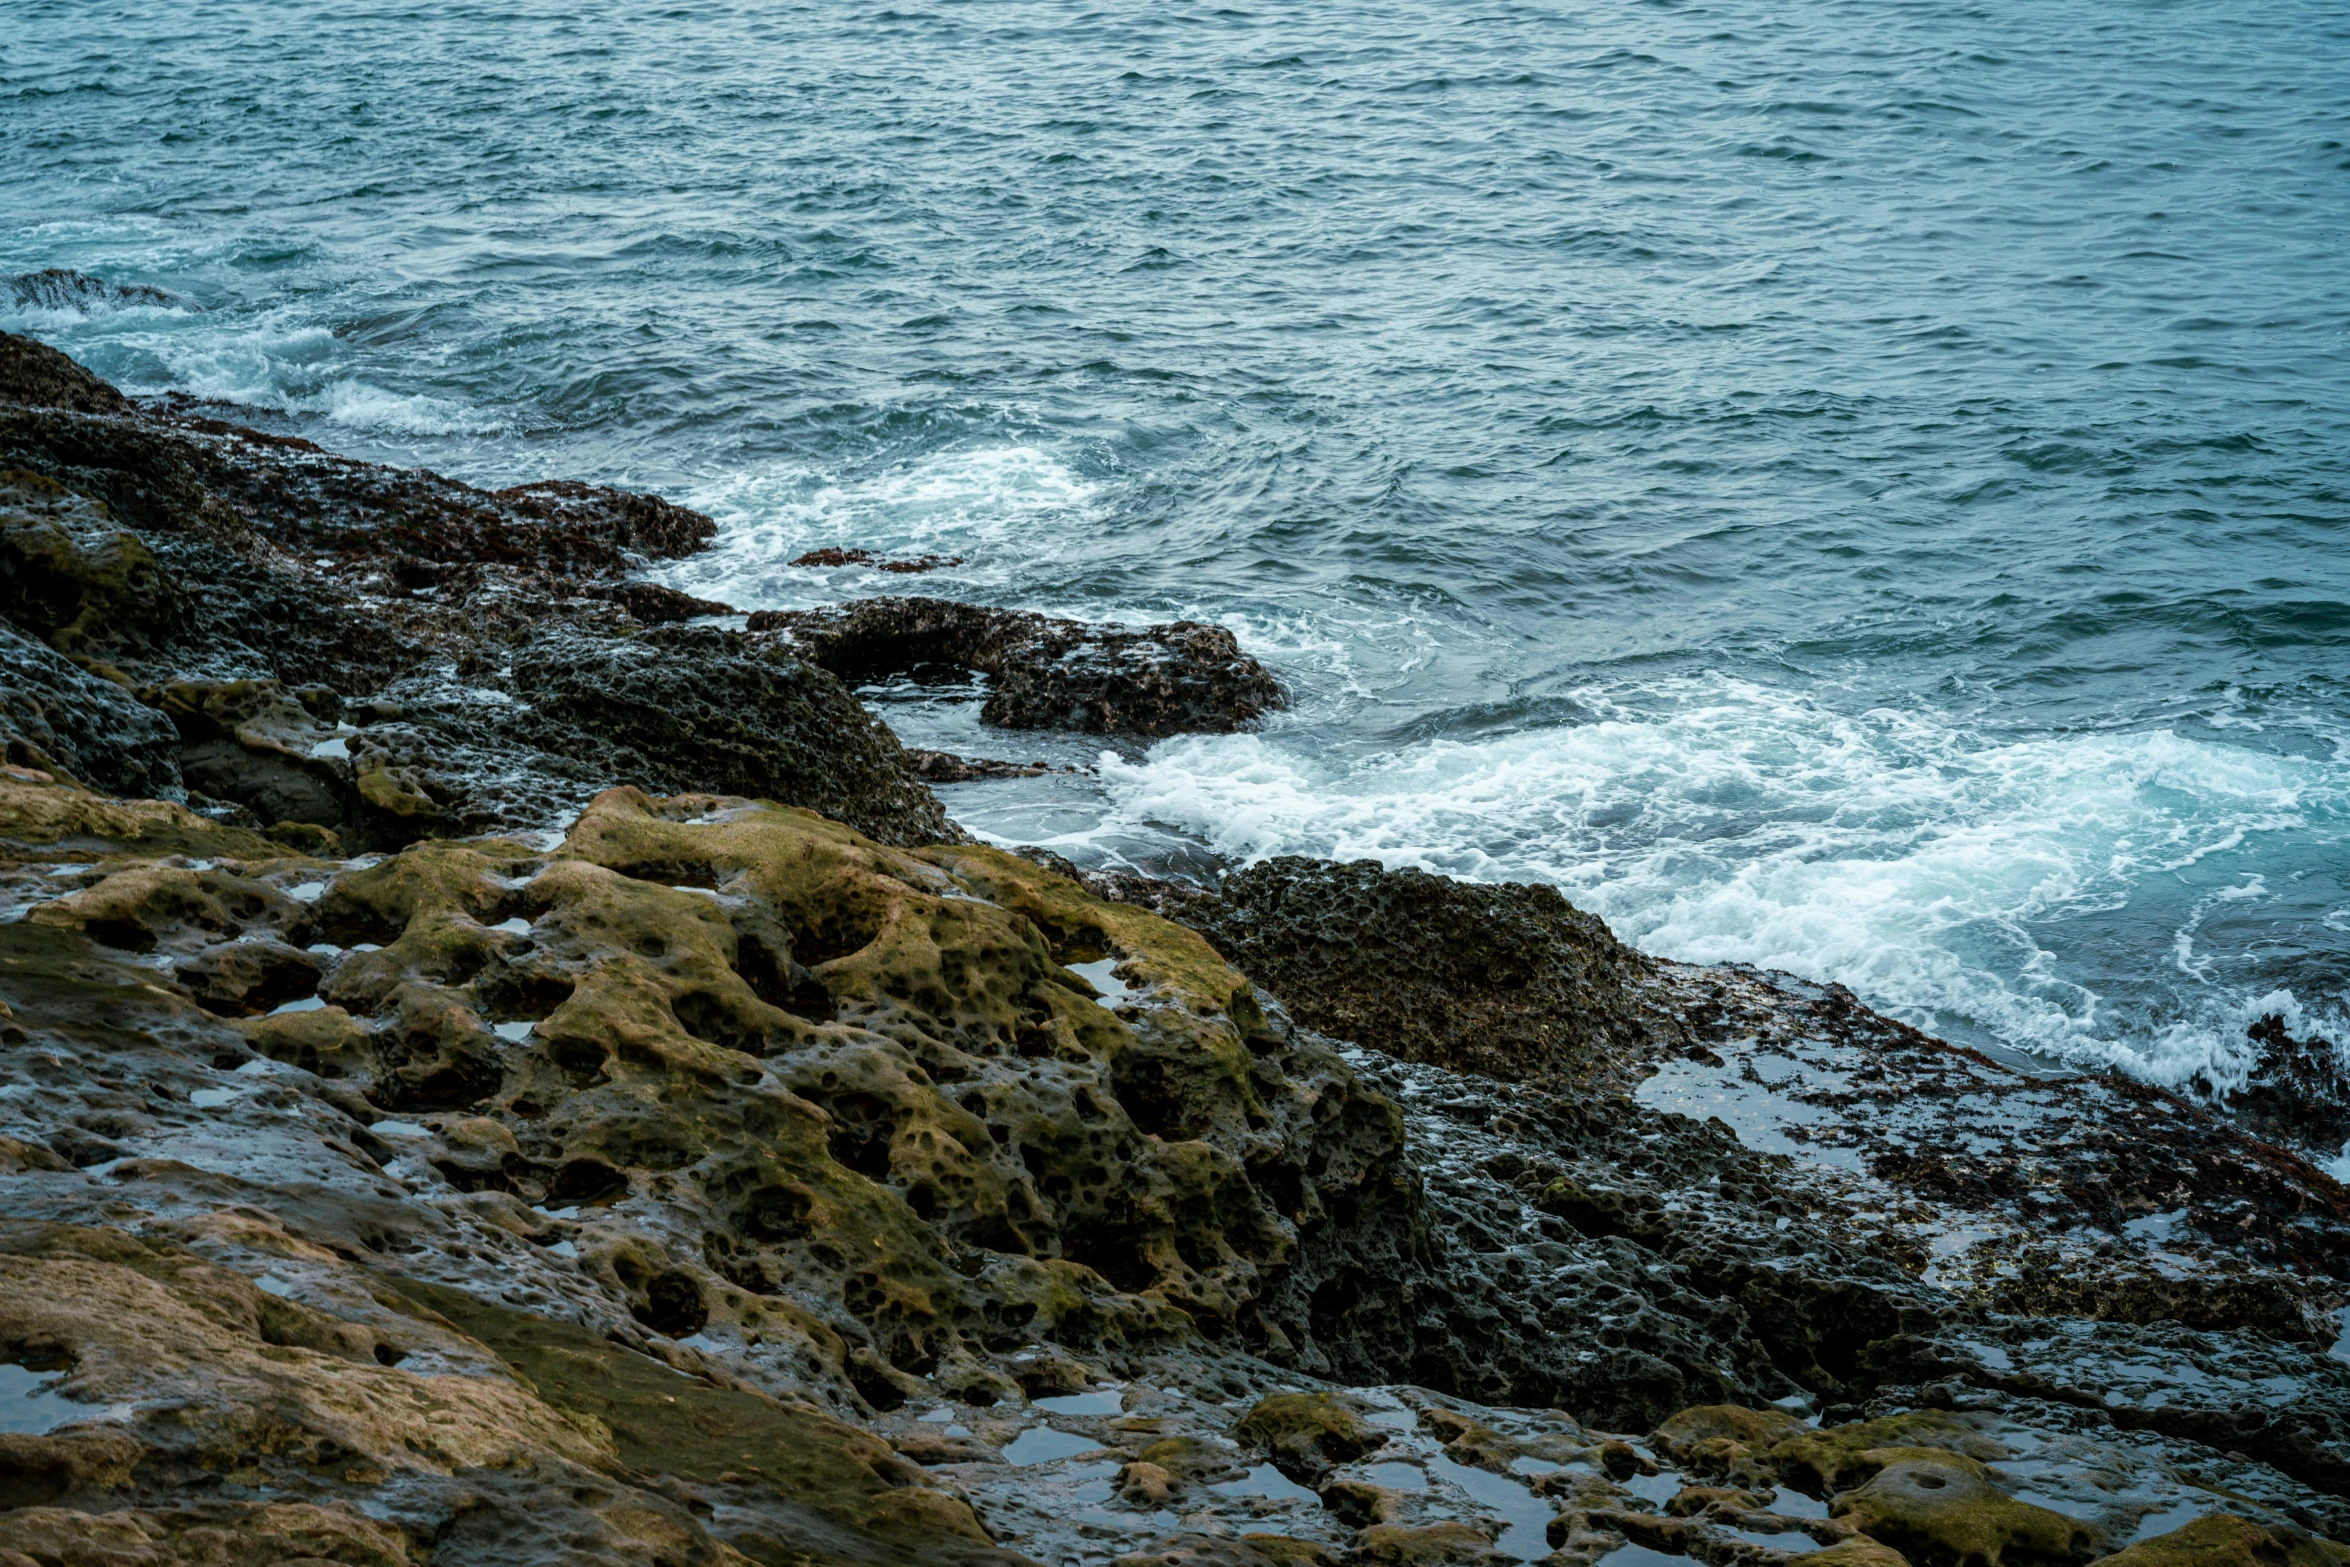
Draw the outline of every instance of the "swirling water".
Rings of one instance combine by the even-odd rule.
[[[1117,750],[1091,775],[951,790],[956,813],[987,834],[1152,866],[1302,850],[1559,883],[1651,950],[1829,977],[1950,1036],[2182,1082],[2241,1073],[2244,1022],[2265,1009],[2344,1037],[2350,936],[2350,12],[2308,0],[2152,3],[1673,0],[1098,7],[1033,0],[674,6],[590,19],[540,0],[479,7],[17,2],[0,46],[0,273],[61,266],[172,291],[168,303],[0,302],[0,324],[56,341],[127,386],[262,403],[332,446],[498,482],[562,472],[662,490],[721,518],[721,545],[671,579],[749,609],[908,588],[909,579],[785,564],[823,543],[959,554],[923,590],[1104,619],[1191,615],[1228,623],[1294,687],[1295,708],[1257,733]],[[977,732],[967,705],[911,698],[888,708],[903,730],[983,753],[1094,757],[1097,745]]]

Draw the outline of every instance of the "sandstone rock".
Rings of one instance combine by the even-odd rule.
[[[1356,1542],[1354,1560],[1366,1567],[1437,1567],[1441,1564],[1503,1564],[1514,1560],[1494,1550],[1492,1540],[1475,1529],[1459,1522],[1415,1526],[1376,1524],[1362,1531]]]
[[[1159,1464],[1137,1460],[1121,1466],[1115,1478],[1115,1493],[1124,1505],[1146,1509],[1155,1509],[1166,1505],[1175,1492],[1177,1483],[1171,1472]]]
[[[1681,1410],[1660,1423],[1650,1439],[1658,1452],[1693,1472],[1743,1485],[1769,1487],[1777,1481],[1779,1470],[1770,1454],[1775,1445],[1804,1431],[1803,1421],[1779,1409],[1754,1410],[1733,1405],[1707,1405]]]
[[[1801,1553],[1791,1558],[1786,1567],[1910,1567],[1908,1559],[1891,1547],[1858,1535],[1821,1550]]]
[[[1975,1466],[2009,1456],[2006,1448],[1961,1417],[1932,1409],[1920,1409],[1901,1415],[1817,1429],[1796,1428],[1768,1449],[1768,1456],[1786,1482],[1814,1496],[1830,1496],[1866,1482],[1889,1464],[1936,1453],[1953,1454]]]
[[[2102,1559],[2116,1567],[2340,1567],[2350,1560],[2350,1548],[2292,1530],[2266,1526],[2221,1512],[2197,1520],[2177,1530],[2141,1541]]]
[[[1402,1495],[1396,1489],[1358,1480],[1339,1480],[1327,1483],[1319,1490],[1319,1498],[1326,1509],[1347,1526],[1358,1529],[1389,1521],[1397,1515]]]

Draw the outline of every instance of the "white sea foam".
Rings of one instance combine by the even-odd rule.
[[[200,398],[309,415],[344,429],[402,438],[500,434],[505,419],[446,396],[393,390],[375,382],[331,328],[316,321],[299,301],[255,309],[198,310],[177,298],[167,303],[106,299],[60,308],[37,305],[0,313],[0,325],[32,333],[67,349],[133,395],[177,391]]]
[[[1113,832],[1171,828],[1239,861],[1285,852],[1372,859],[1474,878],[1552,880],[1645,950],[1694,961],[1742,961],[1838,982],[1931,1028],[1981,1030],[2010,1044],[2083,1064],[2110,1064],[2159,1082],[2239,1083],[2253,1058],[2243,1025],[2266,1012],[2284,1012],[2290,1028],[2340,1031],[2344,997],[2229,992],[2196,934],[2215,909],[2272,898],[2260,853],[2287,834],[2297,863],[2350,836],[2350,764],[2261,753],[2163,730],[1994,740],[1924,712],[1843,713],[1747,682],[1715,678],[1656,693],[1639,711],[1581,692],[1599,721],[1470,741],[1434,739],[1371,755],[1336,756],[1301,732],[1187,738],[1163,743],[1138,762],[1102,756]],[[2153,1021],[2077,977],[2097,970],[2068,962],[2084,926],[2168,910],[2174,928],[2146,954],[2193,1013]]]
[[[1051,453],[1033,445],[1013,444],[942,452],[874,473],[845,478],[798,465],[735,473],[694,490],[685,499],[717,520],[721,530],[711,549],[667,570],[663,581],[746,608],[793,607],[835,600],[845,591],[903,589],[906,580],[859,568],[828,570],[788,567],[789,560],[823,547],[862,548],[883,556],[933,554],[963,557],[956,580],[983,582],[1013,571],[1031,577],[1062,554],[1090,548],[1091,532],[1082,527],[1099,489]]]

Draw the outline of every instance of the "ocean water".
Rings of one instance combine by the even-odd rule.
[[[1955,1038],[2182,1084],[2239,1078],[2253,1016],[2350,1037],[2350,11],[2309,0],[1921,4],[1874,0],[1110,7],[1044,3],[682,4],[595,18],[536,0],[484,7],[15,2],[0,38],[0,276],[59,266],[169,291],[166,302],[0,303],[0,325],[55,341],[128,387],[252,403],[331,446],[495,483],[562,473],[661,490],[721,519],[719,547],[667,575],[746,609],[919,588],[1084,617],[1215,619],[1281,672],[1296,704],[1257,733],[1133,746],[981,731],[956,691],[881,693],[903,733],[981,754],[1055,757],[1091,772],[949,791],[957,815],[990,836],[1179,872],[1284,851],[1371,857],[1474,877],[1552,879],[1649,950],[1840,979],[1876,1004]],[[923,579],[785,564],[826,543],[960,556]]]

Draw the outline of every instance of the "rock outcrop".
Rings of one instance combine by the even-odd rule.
[[[178,408],[136,407],[60,353],[0,333],[0,620],[176,721],[182,745],[156,756],[154,722],[129,722],[113,694],[37,659],[10,675],[11,755],[129,793],[175,795],[184,781],[199,806],[256,826],[308,826],[352,846],[398,847],[418,836],[553,825],[610,784],[739,791],[809,805],[897,844],[955,836],[937,801],[893,737],[827,672],[773,643],[676,624],[729,609],[629,576],[636,567],[703,547],[710,519],[657,498],[564,481],[485,492],[425,471],[381,468]]]
[[[1410,1060],[1507,1079],[1548,1078],[1629,1088],[1649,1062],[1670,1052],[1681,1030],[1646,993],[1652,964],[1549,886],[1470,884],[1416,870],[1281,856],[1228,874],[1214,894],[1188,898],[1168,909],[1281,997],[1295,1018],[1311,1027]]]
[[[990,681],[981,721],[1000,727],[1146,736],[1238,730],[1287,702],[1271,672],[1241,651],[1230,631],[1195,622],[1178,622],[1141,629],[1084,623],[937,599],[881,597],[813,611],[769,611],[750,616],[751,629],[784,632],[809,658],[853,685],[892,679],[985,676]]]
[[[68,361],[0,338],[0,1563],[0,1567],[586,1564],[1177,1564],[1594,1563],[1630,1545],[1722,1567],[2350,1567],[2350,1371],[2335,1343],[2350,1284],[2350,1194],[2298,1153],[2328,1136],[2330,1047],[2272,1025],[2237,1116],[2127,1081],[2020,1073],[1789,977],[1645,959],[1553,892],[1289,860],[1238,872],[1215,894],[964,843],[921,781],[1028,771],[902,751],[842,683],[944,663],[991,678],[999,720],[1131,733],[1244,723],[1279,694],[1219,631],[1116,632],[907,599],[743,629],[633,570],[699,545],[707,519],[651,499],[569,484],[486,492],[118,397]]]

